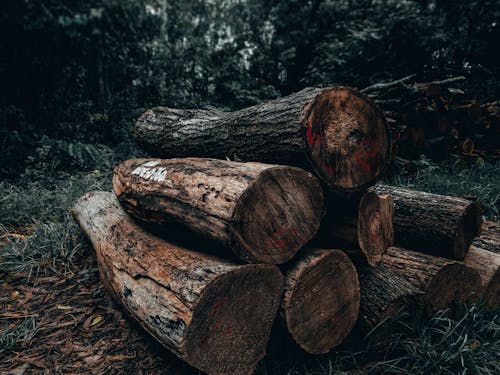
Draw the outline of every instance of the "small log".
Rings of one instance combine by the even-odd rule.
[[[463,260],[474,237],[478,232],[477,223],[481,220],[478,216],[478,202],[468,199],[428,193],[401,188],[385,185],[375,185],[374,190],[379,194],[391,194],[394,200],[394,220],[395,244],[453,259]]]
[[[349,194],[361,191],[374,184],[385,171],[390,161],[391,145],[389,132],[384,115],[370,99],[356,90],[348,87],[308,88],[294,94],[234,112],[226,112],[211,110],[181,110],[162,107],[151,108],[138,119],[135,129],[135,137],[139,144],[155,156],[164,157],[179,157],[194,156],[224,159],[228,157],[234,160],[253,161],[294,165],[314,171],[332,189],[338,193]]]
[[[481,278],[481,292],[482,298],[486,305],[492,308],[497,308],[500,304],[500,254],[494,253],[472,245],[464,261],[466,265],[476,270],[479,274]]]
[[[452,260],[397,247],[390,247],[386,252],[382,258],[381,263],[386,266],[392,271],[412,284],[419,290],[423,292],[430,311],[434,311],[446,309],[454,302],[464,303],[467,302],[477,294],[480,283],[480,277],[477,271],[460,262]]]
[[[358,316],[360,297],[358,278],[356,270],[346,254],[338,250],[313,249],[304,251],[287,271],[285,279],[285,291],[281,306],[281,314],[282,321],[297,344],[305,351],[313,354],[326,353],[341,343],[354,326]]]
[[[495,253],[500,254],[500,223],[491,221],[485,221],[482,225],[482,229],[481,234],[473,239],[472,246]]]
[[[368,334],[387,319],[393,317],[402,311],[409,311],[414,312],[417,307],[424,305],[424,293],[412,283],[397,273],[389,266],[383,263],[378,263],[374,268],[365,268],[360,277],[360,286],[361,294],[359,318],[357,329],[360,329],[362,334]],[[376,346],[383,346],[391,336],[383,329],[376,334],[374,341],[379,344]]]
[[[356,260],[360,258],[372,266],[376,264],[389,246],[393,245],[394,241],[393,214],[393,201],[391,196],[386,194],[379,194],[369,191],[364,194],[360,200],[350,205],[345,200],[343,205],[339,202],[334,202],[329,205],[318,236],[318,245],[328,248],[342,246],[349,255]]]
[[[128,314],[163,345],[191,365],[209,374],[252,374],[258,361],[264,356],[272,322],[279,305],[283,284],[283,277],[276,267],[269,265],[236,265],[219,259],[180,248],[144,231],[127,216],[112,193],[96,192],[87,194],[76,203],[73,209],[75,219],[89,238],[96,252],[101,277],[105,286],[114,299],[124,307]]]
[[[258,163],[243,163],[212,159],[186,158],[182,159],[136,159],[125,161],[114,169],[113,190],[128,212],[145,222],[161,224],[177,223],[203,238],[233,251],[238,257],[247,262],[280,264],[287,261],[314,236],[319,228],[323,201],[321,185],[313,175],[298,168]]]

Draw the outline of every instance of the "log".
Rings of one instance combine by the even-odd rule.
[[[482,229],[481,234],[473,239],[472,246],[495,253],[500,254],[500,223],[486,220],[482,225]]]
[[[242,163],[223,160],[195,158],[175,159],[134,159],[123,162],[115,168],[113,180],[114,192],[129,213],[145,222],[165,225],[175,223],[190,230],[201,238],[233,251],[238,257],[247,262],[279,264],[288,261],[316,234],[320,224],[323,196],[320,184],[312,174],[294,167],[256,163]]]
[[[234,112],[225,112],[213,110],[181,110],[162,107],[151,108],[139,117],[135,129],[135,140],[155,157],[174,157],[197,156],[237,160],[285,164],[302,167],[315,172],[330,188],[341,194],[349,194],[361,191],[374,184],[385,172],[391,157],[389,132],[384,115],[370,99],[356,90],[349,87],[307,88],[297,93]]]
[[[416,308],[420,307],[424,305],[424,293],[412,283],[397,273],[389,266],[383,263],[378,263],[375,267],[369,268],[365,268],[360,277],[360,284],[361,294],[359,318],[357,327],[362,334],[372,336],[373,330],[377,329],[377,333],[373,341],[381,348],[391,336],[385,329],[378,329],[379,326],[386,320],[404,311],[410,312],[414,312]]]
[[[453,302],[465,303],[471,300],[478,292],[478,286],[480,283],[480,277],[477,271],[458,261],[438,257],[402,248],[398,247],[390,247],[386,252],[382,258],[381,263],[416,287],[416,288],[424,293],[426,303],[431,312],[445,309],[451,306]]]
[[[338,250],[316,249],[308,249],[303,251],[286,273],[285,280],[285,291],[281,306],[280,314],[283,324],[291,335],[296,343],[305,351],[313,354],[326,353],[341,343],[354,326],[357,320],[359,308],[360,296],[358,277],[355,267],[346,254]]]
[[[466,265],[476,270],[480,276],[481,280],[480,286],[482,299],[487,306],[494,309],[500,305],[500,254],[494,253],[472,245],[464,261]]]
[[[391,196],[386,194],[379,195],[370,190],[364,194],[360,200],[353,203],[343,202],[335,201],[327,206],[327,213],[323,219],[318,238],[318,245],[329,248],[340,246],[355,260],[362,260],[373,266],[379,261],[386,249],[394,243],[393,212],[393,201]]]
[[[127,216],[112,193],[102,192],[87,193],[72,208],[75,219],[89,238],[95,250],[102,280],[109,293],[141,326],[167,348],[191,365],[209,374],[251,374],[259,360],[264,356],[273,319],[279,306],[283,285],[283,278],[277,267],[270,265],[237,265],[209,256],[178,247],[144,231]]]
[[[454,259],[463,260],[473,238],[478,232],[477,223],[481,220],[478,216],[478,202],[473,200],[428,193],[385,185],[375,185],[374,190],[379,194],[391,194],[394,200],[394,227],[396,244],[440,256]]]

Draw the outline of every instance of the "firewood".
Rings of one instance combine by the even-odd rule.
[[[383,263],[378,263],[374,268],[365,268],[360,276],[360,286],[361,294],[359,318],[357,328],[364,334],[368,334],[387,319],[393,317],[399,313],[404,311],[413,313],[416,309],[424,306],[424,293],[412,283],[397,273],[389,266]],[[383,346],[389,338],[386,331],[382,329],[378,329],[376,336],[373,340],[379,346]]]
[[[478,248],[499,254],[500,254],[500,223],[491,221],[484,221],[482,224],[482,229],[481,234],[473,239],[472,245]]]
[[[283,285],[283,277],[277,268],[271,265],[238,265],[178,247],[142,230],[123,210],[115,196],[106,192],[94,192],[84,196],[74,206],[73,215],[90,240],[95,250],[102,280],[109,293],[140,325],[168,349],[193,366],[209,374],[252,374],[257,363],[264,355],[273,319],[279,306]]]
[[[480,277],[477,271],[461,262],[434,256],[398,247],[390,247],[386,252],[382,258],[381,263],[392,271],[412,284],[419,290],[424,293],[426,303],[430,311],[435,311],[444,309],[450,306],[454,302],[465,303],[477,296],[480,283]]]
[[[466,265],[474,269],[479,273],[481,280],[481,291],[482,298],[486,305],[492,308],[497,308],[500,304],[500,254],[488,251],[474,245],[472,245],[464,261]]]
[[[281,306],[281,317],[283,323],[297,344],[306,352],[315,354],[326,353],[341,343],[354,326],[358,316],[360,296],[358,277],[355,267],[344,252],[338,250],[316,249],[307,249],[302,252],[298,258],[288,270],[285,277],[285,291]]]
[[[203,238],[228,249],[246,262],[279,264],[287,261],[315,235],[320,225],[323,196],[320,184],[313,175],[299,168],[258,163],[242,163],[223,160],[195,158],[174,159],[134,159],[126,161],[115,168],[113,186],[115,193],[128,212],[145,222],[164,224],[177,223]]]
[[[391,196],[386,194],[379,194],[369,191],[364,194],[360,200],[353,203],[335,201],[328,205],[326,215],[322,222],[321,228],[317,240],[321,247],[335,247],[340,246],[355,260],[362,260],[373,266],[380,260],[382,255],[389,246],[393,245],[394,241],[393,214],[393,201]]]
[[[478,233],[477,222],[481,220],[478,216],[478,203],[468,199],[428,193],[401,188],[385,185],[375,185],[374,190],[379,194],[391,194],[394,200],[394,220],[395,244],[453,259],[463,260],[474,236]]]
[[[138,119],[135,129],[135,137],[139,144],[155,156],[166,157],[196,156],[238,160],[286,164],[302,167],[315,172],[333,190],[342,194],[357,193],[374,184],[385,171],[390,161],[390,138],[384,115],[366,96],[354,89],[346,87],[308,88],[291,95],[234,112],[225,112],[213,110],[181,110],[162,107],[151,108]]]

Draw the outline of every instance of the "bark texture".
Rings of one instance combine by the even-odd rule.
[[[390,247],[382,258],[381,263],[393,272],[405,279],[419,290],[423,292],[430,311],[434,311],[446,309],[454,302],[465,303],[477,295],[480,282],[480,277],[477,271],[470,267],[460,262],[448,259],[425,254],[407,249],[396,247]]]
[[[500,227],[498,223],[486,222],[482,233],[475,238],[464,261],[465,264],[477,270],[481,278],[481,282],[482,298],[486,305],[492,308],[497,308],[500,304],[500,237],[498,236]]]
[[[391,194],[394,200],[394,218],[395,244],[440,256],[459,260],[463,260],[474,237],[479,230],[477,223],[480,222],[478,202],[470,199],[428,193],[384,185],[375,185],[374,190],[380,194]]]
[[[209,374],[251,374],[257,363],[264,355],[272,323],[279,304],[283,286],[283,277],[276,267],[269,265],[237,265],[181,248],[143,231],[125,213],[112,193],[94,192],[83,196],[74,206],[73,215],[90,240],[96,252],[100,273],[105,286],[114,299],[121,304],[130,315],[162,344],[191,365]]]
[[[411,282],[397,273],[389,266],[383,263],[379,263],[374,268],[365,268],[360,280],[361,294],[359,321],[358,326],[364,334],[369,333],[386,320],[394,316],[403,311],[413,312],[416,307],[424,304],[424,293]],[[375,341],[381,344],[386,341],[388,334],[384,329],[378,330]]]
[[[230,249],[240,258],[247,262],[279,264],[291,259],[301,247],[313,237],[319,228],[323,199],[322,187],[313,175],[299,168],[258,163],[243,163],[212,159],[186,158],[182,159],[135,159],[126,161],[115,168],[113,183],[114,192],[129,213],[143,221],[162,224],[177,223],[203,238]]]
[[[225,112],[210,110],[181,110],[162,107],[151,108],[138,119],[135,129],[135,137],[139,144],[155,156],[166,157],[198,156],[286,164],[303,167],[315,172],[336,192],[345,194],[361,191],[374,184],[386,169],[391,156],[389,134],[384,115],[368,98],[356,90],[345,87],[308,88],[294,94],[234,112]]]
[[[358,317],[360,294],[357,272],[354,266],[346,254],[338,250],[314,249],[308,249],[301,254],[286,274],[285,281],[285,291],[281,306],[281,317],[290,334],[298,345],[307,352],[315,354],[326,353],[341,343],[354,326]]]
[[[394,244],[393,211],[393,201],[391,196],[386,194],[380,195],[370,191],[364,194],[361,199],[349,204],[332,203],[327,205],[327,213],[322,222],[319,238],[321,245],[328,247],[341,246],[346,249],[350,256],[356,258],[361,258],[372,266],[379,262],[386,249]]]

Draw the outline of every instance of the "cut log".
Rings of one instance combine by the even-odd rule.
[[[412,284],[418,289],[423,292],[430,311],[434,311],[446,309],[454,302],[464,303],[469,301],[477,295],[480,282],[480,277],[477,271],[460,262],[452,260],[397,247],[390,247],[382,258],[381,263],[389,269]]]
[[[500,254],[500,222],[486,221],[482,225],[482,229],[481,234],[473,239],[472,246],[495,253]]]
[[[125,213],[112,193],[94,192],[84,196],[74,206],[73,215],[90,240],[96,252],[101,277],[105,286],[114,299],[123,306],[129,315],[162,344],[191,365],[209,374],[252,374],[258,361],[264,356],[273,319],[279,306],[283,285],[283,278],[277,267],[270,265],[237,265],[212,257],[187,250],[169,243],[142,230]]]
[[[492,308],[497,308],[500,304],[500,254],[497,254],[472,245],[464,261],[466,265],[476,270],[479,274],[481,278],[481,292],[482,298],[486,305]]]
[[[374,268],[365,268],[362,273],[360,279],[361,296],[358,326],[362,333],[372,335],[372,331],[388,319],[403,311],[414,312],[416,308],[424,305],[424,293],[412,283],[383,263],[379,263]],[[390,334],[384,329],[377,329],[376,339],[371,340],[379,345],[376,346],[383,346],[390,337]]]
[[[139,144],[155,156],[168,157],[202,156],[223,159],[228,157],[232,159],[294,165],[314,171],[336,192],[349,194],[361,191],[374,184],[385,171],[390,161],[390,136],[384,115],[367,97],[354,89],[346,87],[308,88],[291,95],[234,112],[226,112],[211,110],[180,110],[163,107],[158,107],[148,110],[138,119],[135,129],[135,137]]]
[[[360,200],[350,205],[346,202],[342,205],[337,201],[328,205],[326,217],[323,219],[317,243],[324,247],[336,247],[341,246],[355,260],[361,259],[371,265],[375,265],[389,246],[393,245],[394,241],[393,214],[393,201],[391,196],[386,194],[379,195],[370,191],[364,194]]]
[[[285,291],[281,307],[281,318],[288,331],[299,346],[307,352],[313,354],[326,353],[341,343],[354,326],[357,320],[359,308],[360,294],[357,272],[354,266],[345,253],[339,250],[311,249],[304,251],[287,272],[285,279]]]
[[[298,168],[258,163],[243,163],[212,159],[186,158],[182,159],[135,159],[126,161],[115,168],[113,180],[114,192],[129,213],[143,221],[160,224],[177,223],[190,230],[202,238],[232,250],[238,257],[247,262],[280,264],[290,259],[316,234],[320,224],[323,196],[320,184],[313,175]]]
[[[422,192],[385,185],[375,185],[374,190],[379,194],[391,194],[394,200],[394,220],[395,244],[441,256],[454,259],[463,260],[474,236],[478,233],[477,223],[481,220],[478,216],[478,202],[473,200]]]

